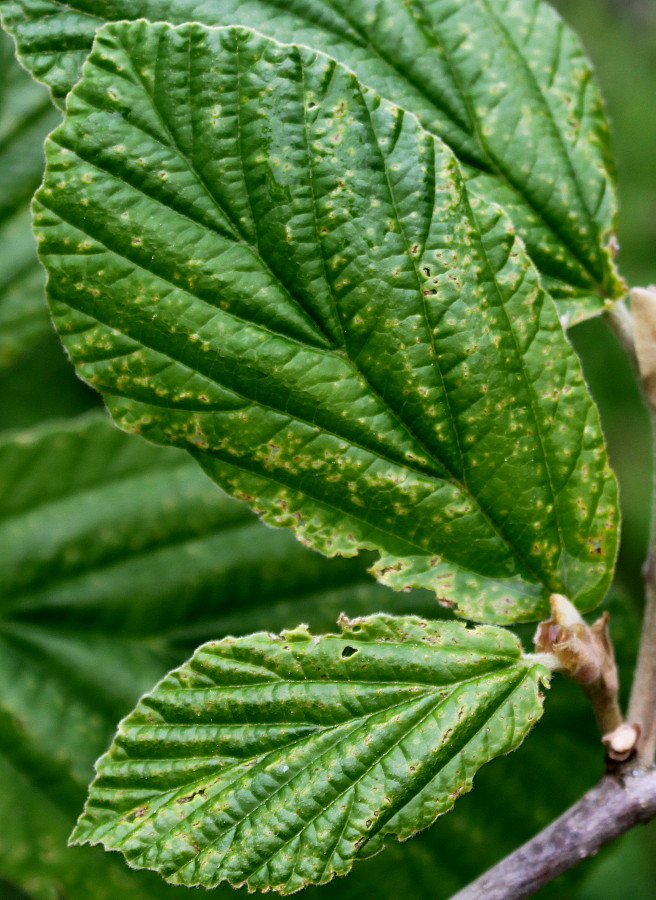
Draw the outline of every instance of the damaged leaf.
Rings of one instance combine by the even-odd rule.
[[[488,625],[469,630],[464,624],[382,616],[340,621],[340,633],[315,637],[304,627],[277,636],[263,633],[204,644],[189,662],[166,677],[123,722],[108,753],[99,760],[88,803],[71,841],[121,850],[132,867],[157,869],[170,883],[214,887],[222,881],[286,894],[348,872],[355,860],[379,852],[388,837],[407,838],[450,808],[459,794],[470,789],[474,773],[487,761],[516,747],[541,713],[540,684],[547,670],[523,657],[518,640],[508,632]]]

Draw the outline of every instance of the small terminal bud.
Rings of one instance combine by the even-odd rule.
[[[641,733],[641,727],[637,724],[622,723],[613,731],[603,736],[602,741],[606,748],[608,757],[616,761],[623,761],[627,759],[634,750]]]
[[[569,627],[577,625],[585,625],[585,622],[578,610],[570,600],[564,596],[559,594],[551,594],[550,601],[552,616],[556,623],[563,627]]]

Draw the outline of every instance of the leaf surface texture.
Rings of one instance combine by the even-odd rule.
[[[485,762],[516,747],[542,710],[537,687],[547,671],[524,660],[518,640],[508,632],[487,625],[471,630],[461,623],[432,623],[417,618],[375,617],[341,621],[341,634],[313,637],[305,627],[277,636],[265,633],[204,644],[187,664],[166,677],[122,723],[110,750],[98,763],[87,806],[73,836],[73,842],[100,842],[108,849],[121,849],[131,866],[157,869],[169,882],[212,887],[221,882],[289,893],[347,872],[356,857],[372,855],[382,848],[388,833],[405,839],[450,808],[458,794],[469,789],[475,771]]]
[[[615,480],[608,469],[598,417],[555,309],[505,214],[468,191],[454,155],[412,117],[361,86],[353,75],[320,53],[279,44],[247,30],[141,24],[106,25],[69,104],[66,121],[49,142],[47,175],[34,212],[55,320],[81,376],[103,392],[121,427],[192,450],[210,475],[236,497],[247,500],[270,524],[292,526],[301,539],[330,556],[377,549],[376,576],[394,588],[427,587],[472,618],[503,622],[541,617],[549,594],[560,590],[586,610],[600,601],[611,577],[617,537]]]

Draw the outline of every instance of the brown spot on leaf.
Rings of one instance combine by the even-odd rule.
[[[131,822],[136,818],[144,816],[147,813],[148,809],[145,805],[139,807],[124,817],[126,821]]]

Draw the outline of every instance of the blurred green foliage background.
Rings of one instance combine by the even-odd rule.
[[[619,172],[619,212],[620,269],[630,285],[646,285],[656,281],[656,0],[554,0],[554,5],[579,34],[595,64],[612,121]],[[649,531],[650,459],[649,429],[631,368],[604,321],[595,320],[576,327],[569,335],[582,358],[588,382],[599,405],[612,461],[620,480],[623,516],[623,538],[615,584],[609,599],[626,691],[642,600],[641,568]],[[100,404],[98,397],[77,379],[53,334],[0,374],[0,430],[26,428],[48,419],[71,417]],[[584,863],[573,878],[567,876],[541,892],[539,896],[578,900],[645,900],[656,897],[656,823],[633,831],[592,861]],[[561,799],[563,807],[574,800],[580,784],[591,785],[602,769],[591,717],[574,685],[558,685],[558,700],[546,709],[543,755],[553,755],[553,763],[535,772],[535,779],[554,779],[547,789],[559,791],[558,768],[564,765],[587,767],[590,759],[598,759],[597,770],[585,770],[570,779]],[[513,757],[496,761],[477,777],[476,791],[458,801],[446,846],[457,853],[459,830],[464,846],[475,824],[484,830],[486,818],[494,817],[500,783],[506,786],[508,804],[515,804],[518,822],[522,817],[522,805],[534,802],[534,785],[513,778]],[[563,723],[584,735],[580,754],[563,758],[558,749]],[[407,847],[393,853],[400,879],[389,883],[390,897],[409,890],[399,870]],[[24,896],[0,880],[0,900]],[[516,832],[511,832],[508,847],[490,848],[490,860],[513,847]],[[432,840],[439,846],[441,825],[437,824]],[[431,885],[416,887],[420,895],[430,895]],[[313,895],[338,897],[339,889]],[[535,752],[538,733],[527,741]],[[547,729],[552,718],[559,728]],[[521,768],[523,781],[530,768]]]

